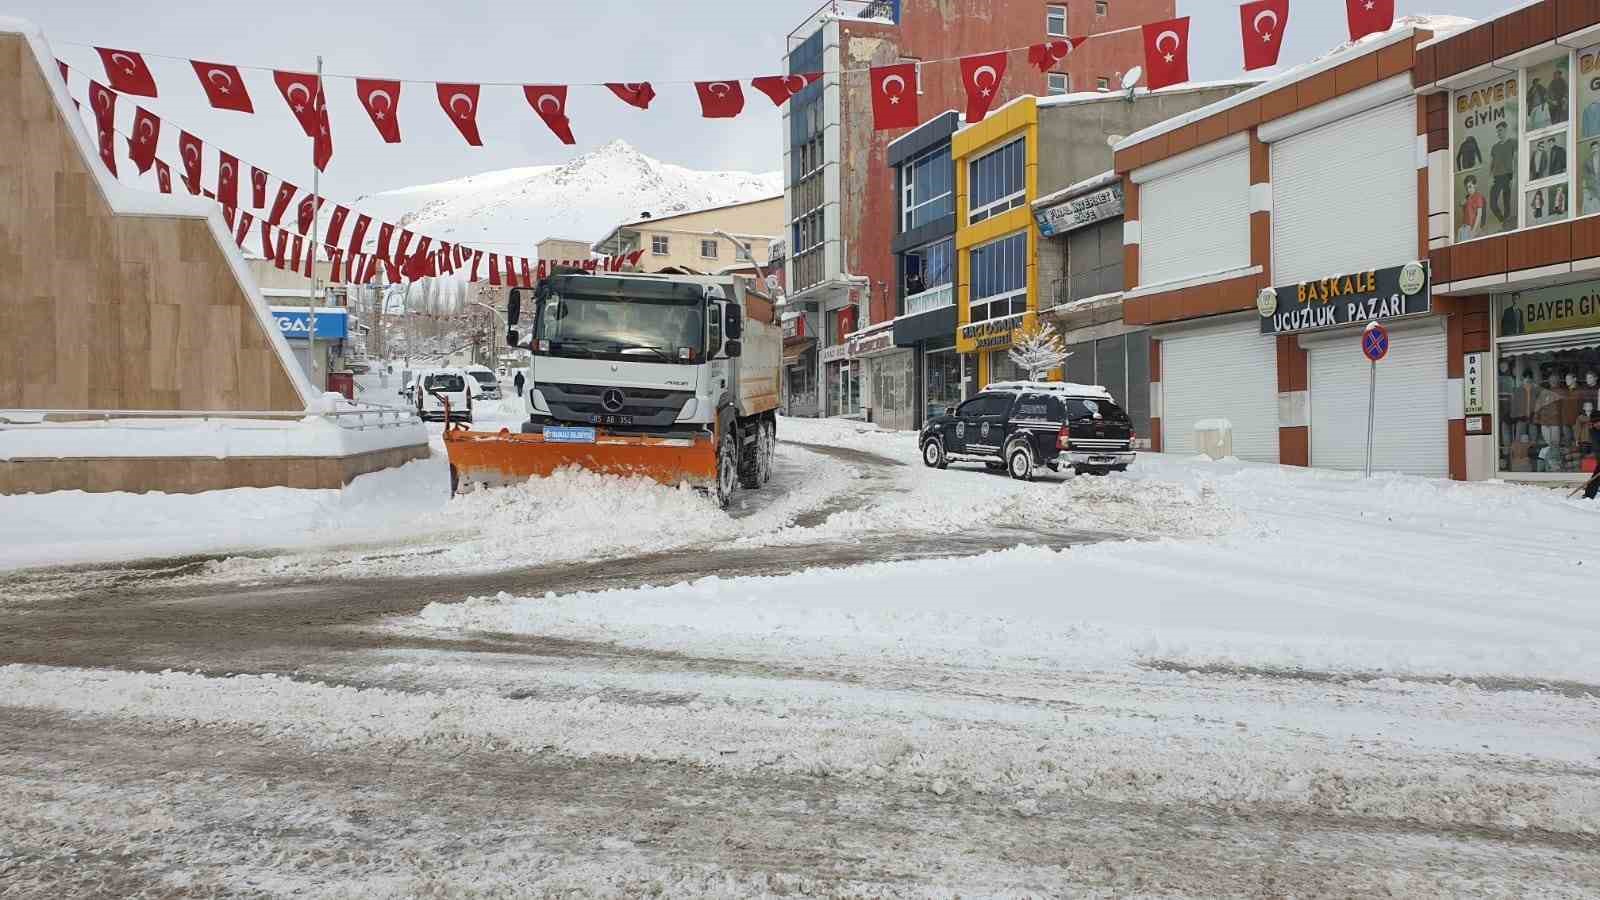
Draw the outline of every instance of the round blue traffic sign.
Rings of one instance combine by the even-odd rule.
[[[1365,329],[1362,336],[1362,351],[1365,356],[1374,363],[1383,359],[1387,354],[1389,347],[1389,335],[1386,328],[1377,322],[1371,322]]]

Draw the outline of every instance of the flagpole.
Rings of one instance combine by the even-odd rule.
[[[313,221],[310,233],[309,255],[311,260],[310,293],[308,300],[309,329],[308,338],[308,352],[311,380],[319,395],[326,391],[326,379],[319,381],[316,351],[316,310],[319,273],[316,259],[320,218],[320,169],[316,165],[316,153],[317,139],[313,137],[313,192],[311,201],[313,206]],[[316,64],[317,80],[316,89],[318,96],[312,105],[315,113],[315,102],[319,101],[325,105],[322,83],[323,57],[318,54]]]

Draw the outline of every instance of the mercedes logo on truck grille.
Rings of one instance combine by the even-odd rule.
[[[602,406],[609,412],[614,413],[618,412],[625,406],[625,395],[618,389],[614,388],[610,388],[603,393],[601,399]]]

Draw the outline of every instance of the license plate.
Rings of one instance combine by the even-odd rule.
[[[632,426],[634,423],[634,417],[630,415],[612,415],[592,414],[590,417],[593,422],[598,425],[609,425]]]
[[[545,441],[557,443],[596,443],[596,428],[586,427],[546,426],[543,432]]]
[[[1114,463],[1116,458],[1108,456],[1095,456],[1090,458],[1092,463]]]

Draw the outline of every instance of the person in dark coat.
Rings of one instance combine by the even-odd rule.
[[[513,380],[516,391],[519,397],[523,396],[525,383],[525,377],[523,371],[518,370]]]

